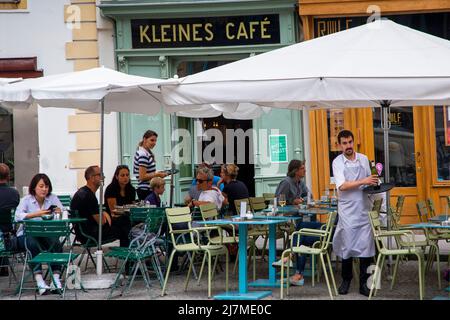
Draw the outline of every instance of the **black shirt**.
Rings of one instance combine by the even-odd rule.
[[[228,211],[235,215],[236,211],[234,200],[242,199],[244,198],[248,198],[249,194],[248,189],[244,183],[238,180],[234,180],[224,185],[223,193],[226,194],[226,195],[228,199],[229,207]]]
[[[12,229],[12,223],[2,223],[5,222],[11,221],[11,210],[18,206],[20,199],[19,192],[15,189],[10,187],[6,184],[0,184],[0,230],[3,232],[10,232]]]
[[[77,210],[79,216],[88,220],[87,225],[91,227],[98,227],[97,223],[93,217],[94,214],[99,214],[99,204],[94,192],[86,186],[84,186],[77,191],[74,195],[71,202],[70,206],[71,210]]]
[[[105,192],[104,196],[105,200],[106,212],[111,213],[107,201],[108,198],[115,198],[116,200],[116,204],[120,206],[122,206],[128,204],[132,204],[136,199],[136,192],[134,187],[131,187],[131,189],[126,189],[125,193],[125,197],[120,194],[120,191],[111,184],[109,184],[106,189]]]

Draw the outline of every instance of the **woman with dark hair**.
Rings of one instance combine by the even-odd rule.
[[[163,178],[167,176],[167,173],[160,171],[156,171],[156,165],[155,156],[152,150],[155,146],[157,142],[158,134],[152,130],[148,130],[144,133],[143,137],[138,146],[138,148],[134,156],[134,160],[133,173],[138,180],[137,193],[139,200],[144,200],[150,193],[150,187],[149,182],[152,178],[157,177]]]
[[[21,221],[27,219],[43,219],[40,217],[53,213],[61,213],[63,206],[57,196],[52,193],[52,185],[49,177],[45,174],[39,173],[32,178],[29,187],[29,194],[22,198],[15,212],[15,221]],[[62,246],[58,239],[39,237],[41,238],[25,237],[22,224],[17,231],[18,248],[24,250],[26,247],[33,258],[40,253],[39,247],[46,249],[51,248],[51,252],[62,252]],[[54,277],[51,283],[51,287],[47,285],[42,276],[42,266],[31,265],[40,295],[44,294],[48,289],[61,289],[62,287],[60,280],[61,265],[53,265],[51,266],[54,273]]]
[[[132,185],[130,179],[130,172],[128,166],[124,165],[119,165],[116,169],[112,181],[106,188],[104,197],[106,202],[106,210],[110,215],[115,213],[115,205],[122,206],[128,204],[132,204],[136,199],[136,190]]]

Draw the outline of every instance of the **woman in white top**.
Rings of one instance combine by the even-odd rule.
[[[139,200],[144,200],[150,193],[150,187],[149,183],[151,179],[155,177],[159,177],[163,178],[167,176],[166,172],[160,171],[156,171],[156,165],[155,156],[152,150],[156,145],[157,141],[158,134],[151,130],[147,130],[144,134],[142,139],[139,143],[138,148],[134,156],[133,171],[134,174],[138,180],[138,184],[136,190]]]
[[[57,196],[51,193],[52,189],[51,181],[47,175],[39,173],[35,175],[30,182],[29,189],[30,194],[22,198],[15,212],[15,220],[18,222],[27,219],[43,219],[40,217],[53,213],[61,213],[63,206]],[[17,236],[19,250],[23,250],[27,249],[32,258],[36,256],[40,253],[40,248],[45,250],[49,249],[53,252],[62,252],[62,246],[58,239],[52,238],[36,238],[24,236],[23,225],[20,225]],[[54,275],[53,281],[51,281],[51,287],[47,285],[42,276],[42,265],[31,265],[39,291],[40,296],[50,289],[62,289],[60,279],[61,265],[51,265]]]

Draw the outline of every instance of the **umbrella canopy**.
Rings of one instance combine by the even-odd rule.
[[[67,73],[26,80],[19,82],[5,85],[0,88],[0,103],[7,108],[27,108],[31,103],[35,102],[44,107],[76,108],[92,112],[101,112],[100,102],[103,98],[105,112],[127,112],[153,115],[158,113],[161,108],[158,85],[166,80],[130,75],[103,67],[99,67],[83,71]],[[147,90],[141,90],[137,85],[146,84]]]
[[[4,85],[8,83],[11,83],[16,82],[22,80],[22,78],[0,78],[0,85]]]
[[[376,22],[300,43],[241,60],[179,79],[179,84],[163,84],[161,90],[166,105],[179,105],[246,102],[265,106],[285,108],[299,108],[306,106],[323,108],[377,106],[381,100],[391,101],[391,106],[425,105],[450,103],[450,41],[433,36],[383,19]]]

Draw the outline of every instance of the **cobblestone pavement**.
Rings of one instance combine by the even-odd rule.
[[[171,274],[168,282],[167,295],[161,297],[161,288],[154,277],[149,291],[145,288],[142,278],[137,278],[131,290],[123,296],[119,296],[120,289],[113,296],[113,300],[183,300],[187,299],[198,300],[207,300],[207,279],[204,275],[198,286],[196,280],[192,278],[187,291],[184,291],[184,282],[187,271],[183,271]],[[387,270],[383,272],[380,290],[375,300],[414,300],[419,299],[417,261],[412,260],[401,263],[397,281],[394,289],[390,291],[390,283],[387,278],[389,274]],[[312,288],[310,278],[306,278],[305,285],[300,287],[291,287],[290,294],[284,299],[291,300],[328,300],[329,296],[326,284],[322,275],[319,283]],[[437,296],[442,296],[450,298],[449,293],[444,291],[444,287],[448,287],[449,283],[442,279],[442,289],[438,288],[436,267],[435,263],[433,269],[426,274],[426,299],[432,299]],[[78,291],[78,300],[101,300],[106,299],[109,289],[83,291]],[[8,287],[8,277],[0,277],[0,299],[9,300],[19,299],[14,295],[15,283]],[[348,295],[334,297],[338,300],[367,300],[365,296],[359,294],[357,277],[352,282],[351,290]],[[224,271],[218,271],[212,285],[212,295],[225,291],[225,275]],[[267,278],[269,264],[265,261],[257,260],[257,278]],[[230,290],[237,290],[237,274],[232,274],[233,263],[230,263]],[[280,288],[272,288],[272,294],[264,300],[280,300]],[[448,266],[447,259],[448,252],[444,253],[441,265],[441,275]],[[340,284],[340,270],[336,271],[336,263],[332,262],[337,286]],[[37,298],[45,300],[59,300],[59,295],[51,294]],[[21,299],[34,299],[34,291],[26,291]],[[74,293],[68,290],[66,299],[70,300],[74,299]],[[95,271],[91,266],[87,272],[93,274]],[[251,270],[248,271],[249,279],[251,279]],[[115,261],[110,261],[113,266]],[[20,269],[17,276],[21,275]],[[199,264],[196,271],[200,269]]]

